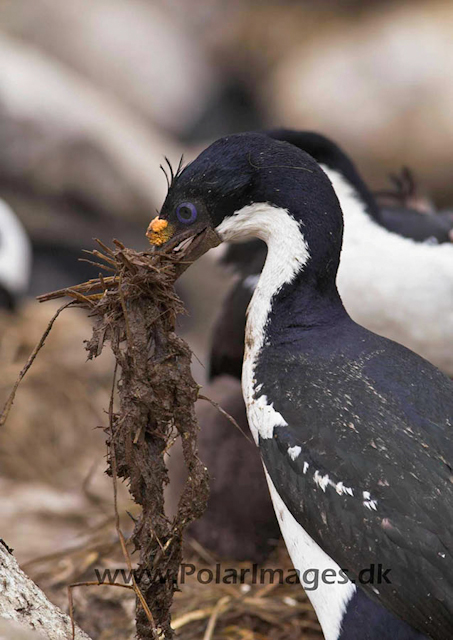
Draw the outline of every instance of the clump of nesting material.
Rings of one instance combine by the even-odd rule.
[[[97,357],[108,342],[116,360],[115,371],[118,407],[114,406],[113,390],[110,404],[108,433],[109,441],[108,472],[127,481],[131,494],[142,510],[133,532],[132,541],[139,552],[139,561],[134,573],[137,598],[136,620],[138,638],[172,638],[170,610],[182,556],[181,544],[184,528],[204,512],[208,495],[208,472],[198,458],[196,441],[198,428],[194,410],[199,388],[190,372],[191,351],[185,342],[174,333],[176,316],[184,309],[174,290],[174,282],[190,263],[198,257],[198,248],[209,232],[212,246],[218,243],[218,237],[210,231],[205,233],[176,251],[168,250],[156,253],[137,253],[116,242],[113,250],[100,243],[102,251],[91,251],[92,256],[103,261],[94,263],[111,273],[85,283],[40,297],[41,301],[67,296],[73,298],[71,304],[88,310],[94,324],[92,338],[85,344],[90,358]],[[163,490],[168,478],[164,456],[179,435],[181,439],[184,458],[188,473],[175,517],[171,520],[165,515]]]

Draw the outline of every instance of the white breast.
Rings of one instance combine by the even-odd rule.
[[[314,574],[310,575],[310,571],[315,569],[318,581],[316,589],[307,590],[307,594],[316,612],[324,634],[325,640],[337,640],[341,630],[341,623],[348,603],[356,591],[356,587],[341,573],[341,569],[337,563],[329,557],[305,531],[295,519],[285,505],[266,470],[265,471],[270,493],[281,531],[294,566],[303,585],[305,576],[310,589],[314,584]],[[325,570],[329,570],[327,581],[322,580],[322,575]]]
[[[339,291],[347,311],[356,322],[377,333],[401,343],[424,357],[449,375],[453,376],[453,244],[430,245],[416,242],[390,232],[376,223],[365,211],[352,186],[338,173],[323,166],[333,185],[342,207],[345,225],[343,247],[337,281]]]

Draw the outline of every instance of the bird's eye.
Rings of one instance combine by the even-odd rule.
[[[176,210],[176,215],[179,221],[184,224],[191,224],[196,220],[197,216],[197,210],[194,204],[188,202],[184,202],[179,205]]]

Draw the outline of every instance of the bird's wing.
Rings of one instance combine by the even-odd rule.
[[[400,346],[380,338],[379,347],[358,358],[339,355],[324,360],[285,356],[284,362],[261,362],[273,384],[261,389],[288,425],[274,428],[272,438],[260,438],[260,447],[264,463],[278,492],[295,518],[320,547],[354,578],[371,564],[389,570],[390,584],[362,585],[368,594],[413,626],[438,638],[453,638],[453,528],[451,524],[453,509],[453,448],[451,420],[453,413],[453,395],[451,382],[427,362]],[[418,383],[412,383],[410,377],[416,367]],[[271,376],[274,368],[281,375]]]

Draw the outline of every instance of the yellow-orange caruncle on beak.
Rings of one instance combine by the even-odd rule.
[[[150,223],[147,230],[146,235],[150,243],[155,246],[160,246],[170,239],[173,234],[173,230],[171,226],[169,226],[168,221],[155,217]]]

